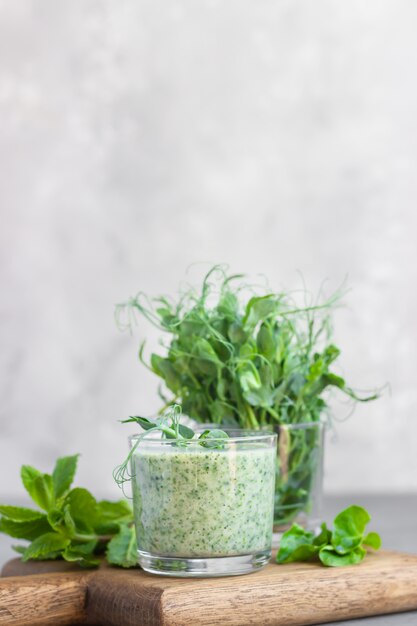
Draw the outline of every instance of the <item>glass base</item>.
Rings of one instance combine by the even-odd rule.
[[[183,577],[212,577],[231,576],[247,574],[257,571],[267,565],[271,557],[271,550],[262,551],[252,554],[225,557],[199,558],[169,557],[153,555],[147,552],[138,550],[138,562],[142,569],[148,573],[168,576]]]

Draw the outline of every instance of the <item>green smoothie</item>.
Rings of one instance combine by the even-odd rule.
[[[227,446],[223,449],[210,449],[193,442],[185,448],[173,445],[149,444],[144,439],[132,456],[133,494],[136,530],[139,550],[156,555],[178,557],[218,557],[248,554],[270,549],[273,519],[275,470],[275,448],[258,442],[249,442],[239,446]]]

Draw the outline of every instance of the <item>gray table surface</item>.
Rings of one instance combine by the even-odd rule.
[[[338,497],[330,496],[325,498],[324,505],[323,519],[330,523],[336,514],[345,507],[353,503],[367,507],[372,517],[371,527],[381,533],[384,548],[417,553],[417,494],[405,495],[363,495],[359,496],[347,495]],[[406,613],[336,622],[332,623],[339,626],[417,626],[417,611]],[[11,542],[10,538],[0,535],[0,565],[11,558],[17,557],[10,547]]]

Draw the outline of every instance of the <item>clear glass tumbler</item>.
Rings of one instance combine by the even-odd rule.
[[[187,441],[161,438],[160,434],[150,434],[138,444],[132,455],[131,464],[134,512],[138,549],[138,562],[145,571],[158,574],[187,577],[194,576],[203,577],[245,574],[259,569],[268,563],[271,553],[273,518],[277,435],[273,433],[226,429],[229,439],[211,439],[208,445],[217,447],[205,447],[196,439]],[[137,443],[137,435],[130,438],[131,448]]]
[[[281,535],[295,522],[311,530],[317,529],[320,523],[322,500],[323,467],[325,422],[310,422],[297,424],[280,425],[275,428],[278,435],[274,516],[274,546],[278,543]]]

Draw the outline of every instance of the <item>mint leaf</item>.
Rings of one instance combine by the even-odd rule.
[[[93,540],[83,544],[71,544],[63,551],[62,555],[65,560],[69,562],[76,562],[83,567],[96,567],[100,564],[100,560],[94,557],[94,551],[97,545],[97,540]]]
[[[109,563],[126,568],[137,566],[137,561],[138,557],[135,530],[133,526],[121,525],[119,533],[112,538],[107,547],[106,556]]]
[[[74,477],[79,454],[58,459],[52,475],[44,474],[30,466],[22,466],[21,472],[22,482],[31,497],[46,513],[28,508],[8,505],[0,505],[0,531],[19,539],[25,539],[32,542],[29,546],[17,545],[12,547],[26,560],[33,559],[39,560],[62,558],[68,561],[77,563],[82,567],[96,567],[99,563],[97,555],[103,553],[110,536],[114,536],[115,541],[108,550],[115,563],[127,568],[137,563],[135,531],[130,526],[133,521],[133,514],[130,504],[124,500],[113,502],[105,500],[98,502],[87,489],[79,488],[69,489]]]
[[[73,481],[75,475],[79,454],[59,458],[56,462],[52,475],[52,480],[55,499],[62,497],[69,489]]]
[[[72,518],[68,504],[62,509],[58,509],[56,508],[51,510],[48,515],[48,520],[51,526],[55,531],[60,533],[64,535],[65,537],[70,538],[74,536],[76,532],[75,522]]]
[[[320,550],[319,555],[320,560],[324,565],[332,567],[337,567],[351,565],[360,563],[366,555],[366,550],[360,547],[357,547],[350,551],[344,554],[340,554],[330,546],[325,546]]]
[[[70,512],[77,526],[82,525],[88,528],[93,528],[97,515],[97,502],[91,493],[86,489],[77,487],[71,490],[65,498],[65,504],[68,505]]]
[[[132,517],[132,510],[130,504],[125,500],[120,500],[115,502],[104,500],[97,502],[97,508],[99,516],[102,521],[114,521],[122,519],[127,517],[130,521]]]
[[[24,465],[21,469],[21,476],[23,484],[34,502],[43,509],[47,511],[51,508],[54,500],[53,493],[52,477],[47,474],[43,474],[34,468],[33,467]]]
[[[44,518],[45,516],[43,513],[30,509],[22,507],[5,505],[0,505],[0,514],[14,521],[20,522],[23,521],[30,521]]]
[[[381,546],[381,539],[378,533],[374,532],[371,532],[366,535],[364,539],[363,538],[362,546],[368,546],[375,550],[378,550]]]
[[[56,533],[51,532],[41,535],[28,546],[23,554],[22,559],[24,561],[31,559],[42,559],[51,558],[50,555],[64,550],[69,544],[71,541]]]
[[[98,534],[113,534],[119,532],[120,523],[130,524],[133,520],[133,513],[129,503],[125,500],[121,500],[116,502],[104,501],[97,502],[97,509],[96,516],[94,520],[94,528]]]
[[[34,540],[39,536],[52,530],[47,520],[47,516],[42,514],[42,517],[33,520],[17,521],[3,517],[0,520],[0,531],[12,537],[21,539]]]
[[[352,505],[338,514],[334,520],[334,528],[332,538],[332,545],[339,554],[344,554],[360,546],[366,526],[371,518],[367,511],[363,508],[356,505]]]
[[[21,478],[23,483],[30,496],[31,494],[31,485],[34,480],[43,474],[38,470],[28,465],[23,465],[21,468]]]

